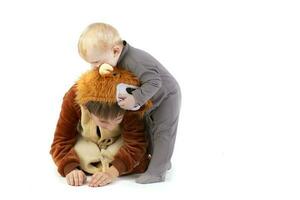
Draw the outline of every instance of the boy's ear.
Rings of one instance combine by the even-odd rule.
[[[87,109],[87,106],[86,105],[82,105],[83,108],[86,109]]]
[[[120,54],[121,52],[121,47],[119,45],[115,45],[113,48],[113,54],[116,55]]]
[[[88,112],[89,113],[90,113],[89,110],[88,110],[86,105],[82,105],[82,108]]]

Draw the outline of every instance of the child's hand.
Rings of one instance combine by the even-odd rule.
[[[72,186],[79,186],[83,185],[86,179],[86,175],[85,174],[82,170],[76,169],[72,170],[70,173],[69,172],[66,176],[67,183]]]
[[[134,95],[126,94],[119,94],[118,97],[119,101],[118,99],[118,105],[123,109],[127,110],[131,110],[136,104],[135,100],[133,96]]]
[[[96,173],[93,175],[91,180],[89,184],[90,187],[94,187],[103,186],[108,184],[112,182],[118,177],[119,173],[116,168],[112,166],[106,171],[108,172],[100,172]]]

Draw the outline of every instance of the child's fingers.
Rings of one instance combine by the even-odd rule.
[[[97,173],[98,174],[94,174],[92,177],[92,179],[89,185],[91,186],[95,186],[98,181],[101,177],[101,174]]]
[[[119,101],[119,106],[122,107],[124,107],[126,104],[126,102],[122,101],[120,103]]]
[[[121,101],[126,99],[127,97],[127,95],[123,94],[118,94],[118,100]]]
[[[117,102],[119,103],[122,102],[126,101],[126,98],[120,99],[122,98],[118,98]]]
[[[84,182],[84,177],[85,175],[81,172],[80,172],[78,177],[79,179],[79,185],[82,185]]]
[[[107,181],[108,178],[104,173],[102,177],[101,175],[101,177],[96,184],[96,186],[103,186],[106,181]]]
[[[79,185],[79,176],[78,178],[79,174],[78,171],[75,171],[74,176],[74,185],[77,186]]]
[[[74,183],[73,174],[74,173],[70,174],[69,179],[69,185],[72,185],[73,187]]]
[[[87,177],[83,171],[82,173],[82,177],[83,179],[82,184],[84,184],[86,182],[87,178]]]
[[[66,177],[66,180],[69,185],[70,185],[70,182],[69,177]]]
[[[103,182],[99,183],[100,188],[101,187],[104,186],[108,184],[108,180],[106,178]]]
[[[111,179],[107,177],[103,182],[98,185],[103,186],[108,184],[113,181]]]
[[[122,100],[118,102],[120,106],[122,106],[126,105],[127,101],[127,99],[123,99],[125,100]]]

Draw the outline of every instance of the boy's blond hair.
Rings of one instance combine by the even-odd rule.
[[[98,50],[105,51],[109,49],[107,48],[111,48],[115,45],[119,45],[122,44],[122,40],[117,30],[112,26],[108,24],[102,23],[94,23],[92,24],[91,24],[84,30],[79,39],[78,45],[78,49],[79,53],[82,57],[86,57],[88,47],[89,48],[94,48]]]

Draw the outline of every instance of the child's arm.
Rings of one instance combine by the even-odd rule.
[[[122,92],[123,93],[118,93],[118,105],[122,108],[126,110],[136,110],[140,108],[142,106],[156,94],[161,87],[161,85],[162,85],[160,76],[157,70],[157,67],[153,66],[149,66],[144,64],[140,64],[139,66],[124,68],[135,72],[135,76],[136,74],[140,80],[141,84],[141,86],[137,88],[135,88],[128,93]]]
[[[149,68],[142,65],[141,65],[139,66],[138,67],[138,77],[141,82],[141,86],[132,92],[136,105],[137,104],[140,106],[144,105],[145,103],[155,95],[160,88],[162,84],[162,82],[158,72],[155,68],[156,67],[149,67]]]
[[[79,166],[79,159],[76,153],[75,154],[74,146],[76,142],[78,133],[76,129],[80,114],[80,107],[74,102],[75,94],[75,87],[73,86],[64,96],[62,105],[59,119],[57,124],[53,141],[50,152],[54,161],[58,168],[58,172],[63,176],[66,176],[70,172]],[[76,104],[78,107],[77,109]]]

